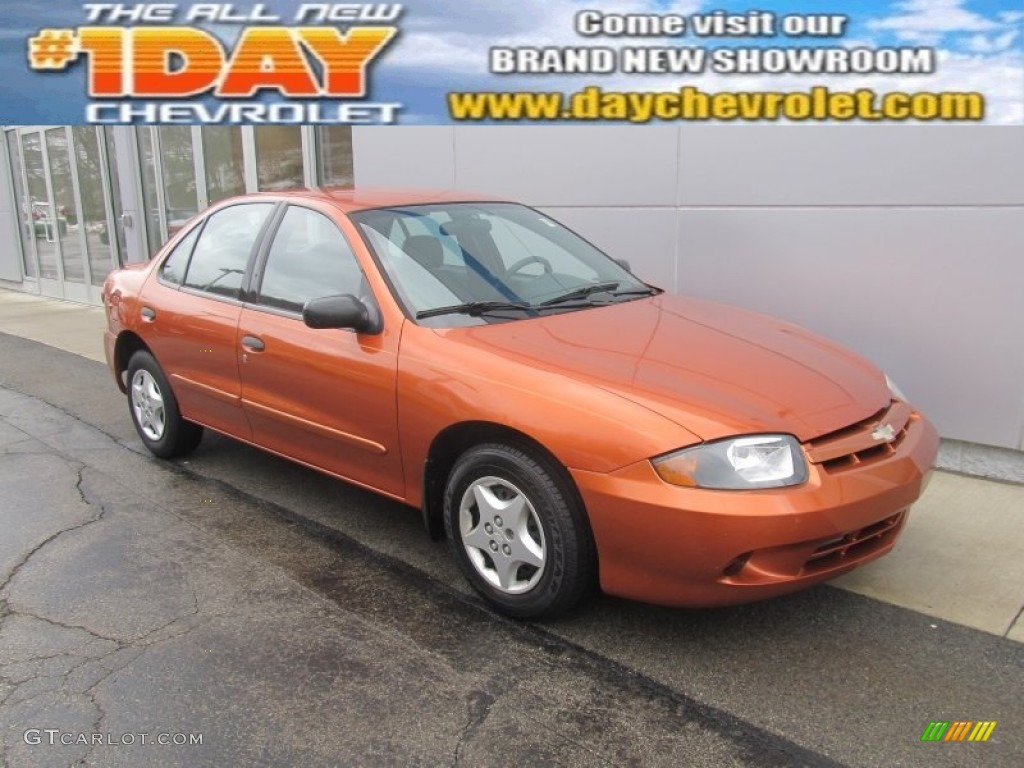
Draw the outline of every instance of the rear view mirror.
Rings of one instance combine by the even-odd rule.
[[[344,294],[313,299],[307,302],[302,311],[303,322],[309,327],[316,329],[349,329],[361,333],[378,333],[381,329],[380,317],[376,308],[368,305],[351,294]]]
[[[615,258],[613,261],[628,272],[632,274],[631,266],[628,260],[619,258]]]

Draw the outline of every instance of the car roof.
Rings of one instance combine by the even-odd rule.
[[[453,190],[378,188],[361,188],[357,190],[337,188],[322,188],[312,189],[304,188],[275,192],[263,192],[240,196],[235,200],[275,198],[314,200],[331,203],[345,212],[352,212],[377,208],[438,203],[469,202],[499,202],[503,201],[500,197],[481,195],[476,193],[458,192]]]

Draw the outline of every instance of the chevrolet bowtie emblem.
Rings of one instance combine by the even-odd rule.
[[[873,439],[880,441],[890,442],[896,437],[896,431],[891,424],[883,424],[875,428],[871,435]]]

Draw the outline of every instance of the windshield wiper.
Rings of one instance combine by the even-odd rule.
[[[643,296],[654,295],[662,293],[661,289],[660,289],[645,285],[639,288],[613,292],[613,296]]]
[[[549,306],[566,302],[585,298],[596,293],[603,293],[613,291],[619,287],[619,282],[610,281],[601,283],[588,284],[572,290],[564,294],[548,300],[541,302],[539,306]]]
[[[491,301],[477,301],[454,305],[434,308],[417,312],[416,319],[423,319],[448,314],[464,314],[472,316],[477,316],[487,312],[507,310],[520,310],[527,311],[533,309],[532,305],[521,302]]]

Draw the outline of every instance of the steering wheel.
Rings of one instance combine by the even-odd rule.
[[[505,272],[510,275],[518,272],[528,265],[536,262],[542,264],[545,273],[550,274],[554,271],[550,261],[540,256],[532,255],[521,259],[510,266]]]

